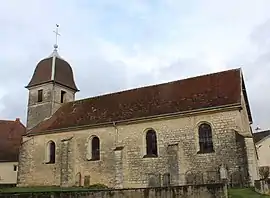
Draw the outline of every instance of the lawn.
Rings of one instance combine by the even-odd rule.
[[[68,188],[52,187],[14,187],[12,188],[6,188],[0,189],[0,193],[27,193],[44,192],[51,192],[68,191],[82,191],[86,189],[78,188]]]
[[[10,188],[0,189],[0,194],[3,193],[22,193],[49,192],[57,192],[62,191],[60,192],[68,191],[70,192],[75,191],[79,192],[86,191],[102,189],[106,189],[107,188],[102,186],[96,185],[94,185],[89,188],[69,187],[70,188],[52,187],[20,187],[22,188],[18,187]],[[243,188],[245,189],[229,189],[229,198],[270,198],[270,196],[265,195],[261,195],[257,193],[252,189],[248,188]]]
[[[20,187],[6,188],[0,189],[0,193],[27,193],[44,192],[62,192],[67,191],[72,192],[77,191],[75,192],[84,191],[97,190],[104,189],[108,189],[108,187],[102,184],[95,184],[88,187],[89,188],[76,187],[72,187],[64,188],[56,186],[54,187]]]
[[[229,189],[229,198],[270,198],[270,196],[265,195],[261,195],[252,190],[253,189],[247,188],[243,188],[245,189]]]

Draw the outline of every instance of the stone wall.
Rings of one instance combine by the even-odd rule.
[[[254,183],[254,179],[255,180],[259,179],[258,172],[258,158],[256,150],[254,140],[253,142],[253,137],[250,125],[251,121],[248,118],[247,104],[245,100],[244,101],[244,96],[243,92],[241,92],[241,96],[242,96],[241,100],[242,106],[242,110],[240,110],[241,121],[242,123],[240,134],[244,136],[245,138],[245,145],[247,157],[248,168],[248,172],[250,179],[251,184],[253,187]]]
[[[46,118],[48,118],[62,105],[61,100],[61,90],[65,91],[66,93],[64,102],[67,102],[74,101],[75,95],[74,91],[65,87],[58,85],[50,83],[49,83],[45,85],[36,86],[29,89],[28,107],[27,118],[27,128],[29,129],[33,127],[42,121]],[[38,102],[38,90],[39,90],[42,89],[43,91],[43,100],[42,102]]]
[[[160,119],[145,120],[141,122],[126,123],[97,128],[80,129],[68,132],[55,133],[30,137],[32,143],[27,143],[27,138],[24,138],[21,151],[19,186],[30,186],[63,185],[63,175],[68,174],[68,185],[101,183],[110,187],[121,188],[138,188],[152,186],[164,186],[168,180],[173,185],[181,185],[186,184],[186,173],[191,172],[209,180],[207,172],[212,172],[215,176],[221,164],[225,164],[228,168],[229,174],[232,174],[238,166],[243,166],[246,156],[239,152],[239,146],[236,140],[235,131],[243,135],[249,133],[243,125],[242,117],[245,116],[238,108],[225,111],[217,111],[197,113]],[[212,127],[214,149],[214,153],[201,154],[197,153],[199,149],[198,130],[199,123],[208,122]],[[157,134],[158,157],[152,158],[144,158],[146,151],[146,143],[145,137],[147,129],[154,129]],[[100,138],[100,160],[95,161],[87,159],[87,148],[88,142],[94,135]],[[56,164],[44,164],[46,143],[52,139],[56,144]],[[63,173],[63,165],[61,146],[64,139],[71,139],[69,147],[69,158],[67,172]],[[80,182],[76,181],[76,178],[81,178]],[[249,167],[241,167],[246,170]],[[82,177],[75,177],[79,175]]]
[[[79,192],[69,192],[61,191],[63,192],[32,193],[28,193],[4,194],[0,194],[0,198],[2,197],[9,198],[18,198],[16,197],[24,198],[33,197],[37,198],[41,197],[60,198],[68,197],[87,198],[166,198],[214,198],[227,198],[228,196],[226,187],[222,184],[214,184],[210,185],[188,186],[183,186],[164,188],[148,188],[132,189],[110,190],[94,191],[86,192],[88,191],[83,192],[77,191]]]
[[[250,180],[249,175],[248,163],[248,159],[246,147],[245,137],[241,135],[237,132],[235,130],[236,145],[237,153],[236,151],[236,156],[239,160],[239,166],[232,169],[231,170],[230,179],[229,177],[230,183],[230,185],[233,187],[241,187],[249,185]]]

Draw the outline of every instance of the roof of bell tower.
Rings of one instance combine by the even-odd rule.
[[[25,88],[29,88],[38,85],[51,82],[57,83],[72,89],[76,91],[79,91],[75,83],[72,69],[69,63],[60,57],[57,50],[58,46],[54,44],[54,50],[52,54],[48,57],[42,60],[38,63],[36,67],[33,75],[29,83]]]
[[[58,29],[59,25],[57,23],[56,25],[56,29],[54,32],[56,36],[56,41],[54,45],[54,49],[52,54],[48,57],[40,61],[37,65],[33,75],[29,83],[25,88],[29,88],[38,85],[51,82],[60,84],[76,91],[79,91],[74,81],[74,78],[72,69],[69,63],[60,57],[57,50],[58,49],[58,45],[57,43],[59,34]]]

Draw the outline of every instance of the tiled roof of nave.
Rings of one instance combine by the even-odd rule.
[[[114,122],[131,119],[138,119],[142,118],[162,115],[201,109],[217,107],[228,105],[239,104],[241,103],[241,69],[233,69],[225,71],[195,77],[156,85],[118,92],[72,102],[65,104],[49,119],[44,121],[29,132],[31,133],[73,127],[106,123],[116,121]]]

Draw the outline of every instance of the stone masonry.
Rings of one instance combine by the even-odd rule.
[[[67,102],[74,101],[75,95],[75,91],[72,90],[60,85],[51,83],[46,84],[29,88],[28,112],[27,121],[27,128],[29,129],[35,126],[39,123],[45,119],[50,117],[62,104],[60,102],[60,98],[61,90],[65,91],[66,93],[65,101],[63,102]],[[37,98],[38,90],[42,90],[41,89],[43,90],[43,101],[38,103]]]
[[[154,184],[161,186],[166,182],[166,175],[170,174],[170,182],[174,185],[178,185],[185,184],[185,174],[190,171],[203,174],[207,172],[217,172],[220,165],[225,164],[228,169],[230,176],[240,165],[244,170],[248,170],[251,180],[257,177],[256,172],[254,145],[250,139],[251,133],[247,117],[247,113],[244,105],[242,110],[238,108],[215,110],[158,119],[151,119],[138,122],[128,123],[116,123],[116,125],[96,128],[84,128],[71,131],[60,131],[57,133],[28,137],[24,137],[20,157],[18,185],[23,186],[63,185],[68,186],[76,185],[76,174],[81,173],[81,184],[85,183],[84,179],[90,177],[90,184],[101,183],[110,187],[123,188],[135,188],[148,187],[155,177]],[[199,123],[208,122],[212,128],[214,149],[215,153],[198,154],[199,147],[198,136],[198,129]],[[152,158],[146,158],[142,157],[146,154],[146,133],[148,129],[154,129],[157,135],[158,157]],[[100,140],[100,160],[96,161],[87,160],[87,149],[88,141],[90,136],[97,136]],[[56,144],[56,164],[44,164],[46,145],[49,140],[53,140]],[[235,132],[243,136],[248,151],[246,155],[242,154],[236,137]],[[63,146],[63,139],[70,139],[67,152],[67,145]]]
[[[71,140],[67,139],[69,140],[62,140],[60,144],[61,149],[60,158],[60,186],[65,187],[72,185],[74,185],[74,183],[70,183],[71,180],[72,182],[73,176],[73,168],[72,163],[74,163],[72,160],[72,156],[71,156],[73,152],[72,153],[71,142],[72,144]]]
[[[115,188],[123,188],[123,159],[123,147],[117,147],[114,152],[115,152]]]

